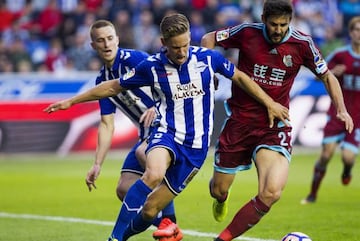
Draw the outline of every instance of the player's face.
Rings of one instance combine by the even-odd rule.
[[[188,53],[190,45],[190,34],[191,33],[187,32],[186,33],[176,36],[166,40],[162,39],[162,43],[167,49],[167,56],[170,60],[176,64],[180,65],[186,62],[188,58]]]
[[[272,43],[280,43],[286,35],[288,31],[291,19],[291,16],[285,15],[281,15],[283,16],[270,16],[266,19],[263,19],[264,24],[265,23],[268,36]]]
[[[108,66],[112,66],[113,63],[116,56],[119,42],[119,38],[116,34],[115,29],[110,26],[106,26],[97,29],[93,29],[92,34],[92,41],[91,45],[103,62]]]
[[[355,27],[351,30],[350,35],[352,43],[353,44],[359,46],[360,46],[360,22],[358,22],[353,26]]]

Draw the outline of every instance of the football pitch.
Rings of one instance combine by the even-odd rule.
[[[127,152],[119,151],[110,154],[104,164],[95,191],[89,192],[84,180],[87,172],[93,163],[93,153],[62,157],[48,154],[40,155],[0,155],[0,241],[105,241],[110,233],[121,203],[114,194],[123,157]],[[299,202],[309,191],[314,161],[318,157],[318,152],[307,153],[299,151],[293,154],[288,183],[279,202],[273,206],[270,212],[255,227],[236,240],[259,241],[280,241],[282,236],[291,231],[298,231],[306,233],[315,241],[360,241],[360,165],[356,164],[353,171],[353,179],[349,186],[343,186],[340,181],[342,166],[338,153],[330,162],[326,176],[322,184],[316,204],[302,206]],[[211,210],[212,200],[208,193],[208,182],[212,172],[212,153],[211,151],[205,165],[183,193],[175,199],[175,203],[178,222],[184,234],[184,241],[211,241],[228,224],[239,207],[257,194],[257,178],[255,168],[238,174],[232,189],[229,205],[229,214],[224,222],[218,223],[213,219]],[[136,241],[151,241],[153,228],[130,239]]]

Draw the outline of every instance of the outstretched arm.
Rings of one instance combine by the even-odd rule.
[[[48,107],[44,109],[45,112],[50,113],[60,110],[65,110],[69,108],[73,105],[79,103],[102,99],[102,98],[114,96],[124,90],[126,90],[119,85],[119,79],[115,79],[113,80],[106,81],[94,87],[83,93],[74,96],[68,99],[62,100],[49,105]]]
[[[250,79],[250,77],[243,72],[235,68],[235,72],[232,78],[233,82],[237,85],[244,90],[267,108],[269,121],[270,123],[270,128],[272,128],[274,124],[274,119],[277,118],[283,122],[288,127],[288,120],[290,120],[289,115],[289,110],[285,107],[272,99],[260,86]]]
[[[114,129],[114,114],[108,114],[103,116],[102,114],[98,129],[98,139],[94,162],[92,167],[87,173],[85,181],[88,187],[89,191],[96,187],[95,181],[100,174],[101,167],[111,146]]]
[[[353,121],[351,117],[347,111],[344,101],[343,96],[340,85],[337,79],[331,71],[327,71],[324,75],[319,78],[323,81],[323,82],[337,111],[337,118],[344,122],[346,130],[350,133],[353,131],[354,125]]]

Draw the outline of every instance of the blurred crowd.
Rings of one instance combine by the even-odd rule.
[[[107,19],[113,22],[117,28],[120,39],[120,47],[137,49],[153,53],[158,51],[161,44],[159,40],[159,24],[163,16],[173,11],[185,14],[190,20],[193,45],[199,45],[202,35],[207,32],[223,27],[246,22],[260,22],[263,0],[0,0],[0,72],[27,72],[38,71],[53,72],[84,71],[98,71],[101,66],[101,63],[90,46],[89,27],[97,19]],[[325,56],[336,47],[344,44],[348,41],[347,34],[347,23],[350,18],[360,13],[360,0],[293,0],[295,13],[292,25],[305,33],[310,34]]]

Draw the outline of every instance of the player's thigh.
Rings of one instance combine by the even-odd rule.
[[[269,192],[278,195],[282,191],[286,184],[288,177],[289,166],[289,162],[287,158],[281,153],[270,149],[262,148],[257,152],[256,157],[256,165],[258,174],[259,184],[259,192]]]

